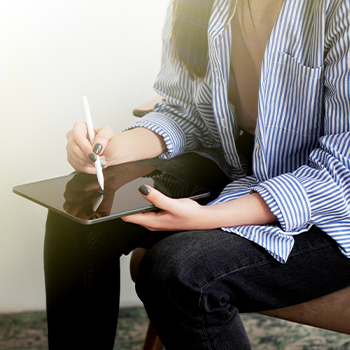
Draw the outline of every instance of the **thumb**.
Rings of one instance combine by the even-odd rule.
[[[113,130],[109,127],[102,127],[104,128],[96,129],[96,133],[94,141],[92,146],[93,148],[93,152],[98,155],[102,154],[109,141],[114,135],[114,134]]]
[[[172,199],[166,196],[157,190],[151,187],[146,185],[142,185],[139,189],[140,193],[150,202],[158,208],[164,210],[169,210],[169,209],[173,202]]]

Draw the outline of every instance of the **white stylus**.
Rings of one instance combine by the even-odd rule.
[[[86,119],[88,130],[90,140],[91,144],[93,144],[95,136],[95,134],[93,126],[87,97],[83,95],[82,100],[83,98],[83,103]],[[102,190],[104,190],[104,180],[100,159],[98,155],[95,157],[97,158],[94,164],[95,166],[98,181]]]

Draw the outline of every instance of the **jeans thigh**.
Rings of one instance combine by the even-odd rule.
[[[350,285],[350,260],[343,255],[335,241],[314,225],[309,231],[295,237],[295,243],[292,251],[286,263],[282,264],[278,262],[267,252],[256,248],[242,248],[242,254],[248,257],[240,258],[241,264],[235,266],[232,271],[218,276],[206,284],[202,290],[202,298],[205,298],[218,288],[228,292],[226,298],[232,301],[239,312],[256,312],[290,306],[311,300],[334,292]],[[245,246],[253,244],[246,242]],[[253,260],[251,254],[255,254]]]
[[[220,230],[199,231],[178,233],[164,239],[151,248],[141,263],[139,273],[148,276],[153,273],[164,286],[173,286],[173,289],[168,291],[168,297],[177,299],[174,294],[180,293],[190,293],[189,288],[194,292],[195,298],[202,298],[203,305],[210,305],[212,301],[220,303],[223,299],[231,301],[240,312],[260,311],[293,305],[325,295],[350,285],[350,261],[340,251],[335,241],[317,227],[312,227],[309,231],[296,236],[293,250],[286,263],[282,264],[273,258],[265,249],[246,239]]]

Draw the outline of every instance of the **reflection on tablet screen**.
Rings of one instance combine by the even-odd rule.
[[[147,200],[140,195],[138,188],[143,184],[154,187],[166,195],[173,198],[180,198],[189,197],[195,199],[203,198],[209,195],[209,191],[201,187],[164,173],[142,163],[127,163],[111,167],[104,170],[105,188],[103,192],[98,183],[96,175],[92,175],[78,172],[69,175],[14,187],[14,192],[22,196],[83,224],[90,224],[117,218],[130,214],[156,209]]]

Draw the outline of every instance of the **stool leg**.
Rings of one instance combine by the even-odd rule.
[[[150,321],[149,324],[147,332],[143,348],[143,350],[161,350],[163,349],[163,345]]]

